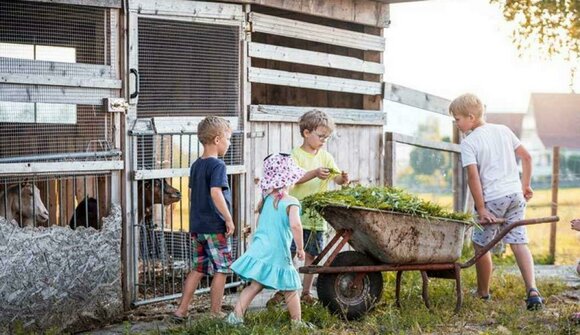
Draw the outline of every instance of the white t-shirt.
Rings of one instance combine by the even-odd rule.
[[[522,193],[518,165],[516,161],[515,151],[521,144],[519,140],[509,128],[503,125],[491,124],[487,123],[472,131],[461,143],[461,156],[463,168],[473,164],[477,164],[483,191],[484,201],[489,201],[497,199],[510,194],[518,193]]]

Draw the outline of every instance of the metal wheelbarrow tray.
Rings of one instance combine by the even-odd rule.
[[[459,311],[462,304],[460,270],[471,266],[497,243],[512,229],[518,226],[559,221],[557,216],[518,221],[505,226],[490,243],[485,246],[469,260],[464,263],[457,262],[461,254],[467,222],[440,218],[424,218],[396,212],[357,207],[333,206],[325,206],[321,214],[336,231],[336,235],[315,259],[311,265],[299,268],[300,273],[319,274],[317,289],[320,301],[333,312],[343,315],[347,319],[358,319],[375,306],[382,296],[383,281],[381,271],[396,271],[396,304],[400,307],[400,287],[403,271],[420,271],[423,280],[422,295],[425,305],[430,308],[428,285],[429,277],[455,279],[457,300],[455,311]],[[350,244],[356,250],[340,252],[346,243]],[[320,266],[322,259],[330,253],[328,259]]]

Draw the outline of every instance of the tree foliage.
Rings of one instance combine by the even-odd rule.
[[[580,57],[580,0],[490,0],[491,3],[499,4],[507,21],[516,23],[513,33],[514,42],[520,53],[539,53],[539,56],[550,59],[559,58],[572,62],[578,61]]]

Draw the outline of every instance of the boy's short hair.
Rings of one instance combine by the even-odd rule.
[[[225,119],[220,117],[214,116],[208,116],[201,121],[198,125],[197,130],[197,134],[199,141],[203,144],[208,144],[212,142],[215,137],[224,135],[227,132],[231,132],[232,128],[229,122]]]
[[[475,95],[470,93],[466,93],[458,97],[452,101],[449,107],[449,114],[453,116],[460,115],[465,116],[472,115],[478,119],[482,118],[484,113],[484,106],[481,100]]]
[[[335,128],[335,125],[331,117],[321,110],[314,109],[309,111],[302,115],[299,119],[300,135],[301,133],[302,137],[305,130],[313,131],[322,126],[327,128],[331,132],[333,132]]]

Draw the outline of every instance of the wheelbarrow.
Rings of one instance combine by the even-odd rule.
[[[463,301],[460,275],[461,269],[468,268],[493,247],[513,228],[520,226],[551,222],[556,222],[560,219],[556,216],[523,220],[511,223],[500,231],[495,238],[481,249],[470,259],[463,263],[458,262],[462,250],[467,222],[440,218],[424,218],[396,212],[358,207],[326,206],[321,214],[336,231],[336,235],[314,260],[312,265],[299,268],[299,273],[310,274],[319,274],[317,285],[318,296],[321,303],[334,313],[341,314],[349,320],[360,318],[375,306],[382,296],[383,284],[382,271],[396,271],[396,305],[400,308],[400,291],[402,275],[404,271],[420,271],[422,279],[422,297],[426,307],[430,308],[428,289],[429,278],[455,279],[456,285],[456,300],[455,313],[460,310]],[[341,251],[348,242],[356,251]],[[330,253],[328,259],[320,266],[321,260]]]

